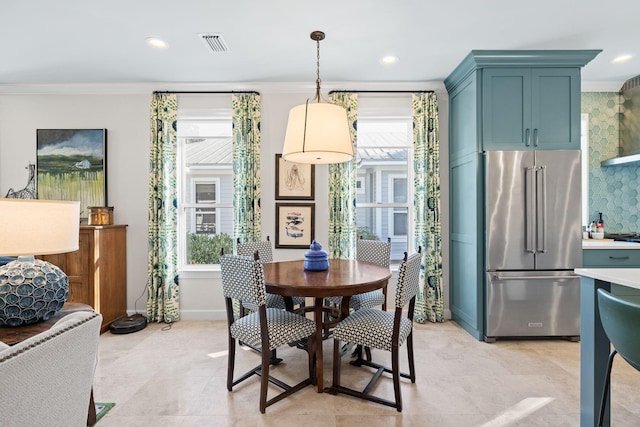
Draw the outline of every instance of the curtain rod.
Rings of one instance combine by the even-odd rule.
[[[153,94],[253,94],[260,95],[260,93],[256,91],[154,91]]]
[[[434,90],[412,90],[414,91],[408,90],[332,90],[328,92],[329,94],[336,93],[434,93]]]

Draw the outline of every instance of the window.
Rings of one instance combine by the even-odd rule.
[[[212,207],[196,207],[194,212],[195,216],[192,220],[193,227],[189,231],[196,234],[207,234],[212,235],[216,234],[216,208],[214,207],[217,201],[216,195],[220,180],[215,178],[212,182],[210,179],[195,178],[193,181],[195,200],[195,205],[207,205]]]
[[[202,96],[198,98],[180,96],[178,106],[178,179],[179,217],[178,231],[179,235],[179,269],[211,269],[213,265],[218,264],[221,248],[226,253],[233,253],[233,187],[231,99],[227,96]]]
[[[371,98],[361,95],[359,99],[358,112],[358,135],[356,209],[357,234],[365,238],[383,240],[391,237],[392,249],[391,258],[393,264],[399,264],[404,254],[413,243],[412,227],[413,219],[413,191],[412,164],[413,152],[412,117],[410,96],[395,95],[394,98],[386,97]]]

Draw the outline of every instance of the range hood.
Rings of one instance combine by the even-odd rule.
[[[620,139],[619,156],[602,162],[600,166],[640,166],[640,74],[626,81],[621,89],[621,107],[619,135]]]

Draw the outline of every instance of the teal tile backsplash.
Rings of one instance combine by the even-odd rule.
[[[616,92],[583,92],[581,102],[582,113],[588,113],[589,120],[589,217],[594,220],[597,216],[597,212],[603,212],[603,216],[606,232],[634,231],[640,232],[640,212],[638,204],[640,187],[640,167],[636,166],[626,167],[600,167],[601,161],[617,156],[619,145],[619,125],[621,96]]]

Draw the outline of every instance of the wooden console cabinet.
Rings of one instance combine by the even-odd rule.
[[[112,225],[86,226],[82,225],[79,231],[79,250],[65,254],[49,255],[39,257],[61,268],[67,275],[69,279],[69,295],[67,301],[86,304],[91,306],[104,317],[100,332],[105,332],[113,321],[126,315],[127,274],[126,253],[126,225]]]

